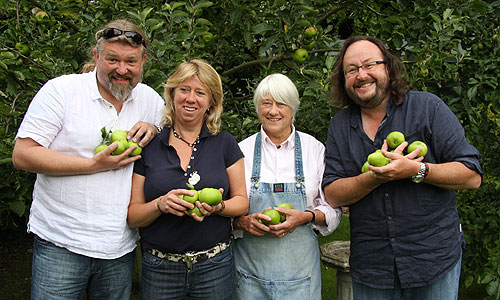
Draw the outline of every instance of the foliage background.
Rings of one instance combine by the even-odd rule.
[[[301,106],[296,119],[296,128],[309,133],[325,142],[330,118],[336,111],[328,105],[328,77],[341,41],[353,34],[374,35],[387,42],[389,49],[404,60],[413,89],[430,91],[441,97],[457,115],[466,130],[467,138],[483,154],[484,182],[479,190],[458,192],[458,205],[468,246],[464,252],[462,279],[464,288],[480,284],[492,299],[500,299],[500,178],[499,149],[500,137],[500,38],[500,1],[462,0],[380,0],[294,1],[274,0],[264,1],[234,0],[222,1],[192,0],[181,2],[162,1],[64,0],[0,0],[0,178],[0,229],[25,228],[35,175],[13,169],[11,155],[16,131],[33,96],[48,79],[64,74],[79,72],[90,53],[95,31],[110,20],[120,17],[128,18],[139,24],[148,34],[151,43],[143,81],[161,93],[163,84],[171,71],[183,60],[200,57],[210,62],[222,76],[225,94],[223,127],[239,140],[257,131],[258,123],[251,101],[253,89],[265,75],[277,72],[285,73],[297,84],[301,97]],[[301,47],[309,47],[309,57],[303,64],[292,61],[293,51]],[[313,39],[304,37],[304,28],[313,25],[319,32]],[[39,10],[46,12],[47,17],[35,16]]]

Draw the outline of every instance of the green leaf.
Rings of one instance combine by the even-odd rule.
[[[491,282],[494,278],[495,277],[491,274],[487,274],[482,277],[480,282],[481,284],[485,284]]]
[[[209,1],[201,0],[203,1],[200,1],[196,4],[194,5],[194,9],[206,8],[212,6],[213,4],[213,2]]]
[[[146,19],[149,14],[153,9],[152,7],[148,7],[150,8],[146,8],[141,12],[140,13],[140,18],[142,22],[145,22]]]
[[[254,34],[262,34],[268,31],[273,29],[273,27],[268,24],[264,23],[260,23],[256,25],[255,24],[253,31]]]
[[[496,281],[492,281],[486,286],[486,290],[488,294],[488,295],[492,296],[497,295],[499,286],[499,282],[497,279]]]
[[[26,209],[26,206],[24,202],[22,201],[12,201],[14,202],[9,202],[9,208],[20,217],[23,215]]]
[[[443,20],[445,20],[449,18],[453,12],[453,9],[451,9],[447,8],[443,13]]]

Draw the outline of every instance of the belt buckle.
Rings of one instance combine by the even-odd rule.
[[[188,253],[190,252],[183,254],[183,259],[186,264],[187,269],[190,270],[192,269],[192,264],[197,262],[196,259],[197,255],[194,253]]]

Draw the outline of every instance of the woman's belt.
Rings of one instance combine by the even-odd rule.
[[[190,271],[192,264],[202,262],[219,254],[230,246],[229,243],[222,242],[217,244],[213,247],[207,250],[200,251],[196,252],[191,251],[183,254],[179,254],[165,253],[159,250],[155,249],[147,249],[146,251],[151,254],[159,258],[174,262],[186,263],[187,267]]]

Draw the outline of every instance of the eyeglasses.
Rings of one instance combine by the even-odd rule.
[[[105,28],[104,30],[97,32],[96,36],[96,40],[102,37],[105,39],[109,39],[122,35],[124,35],[137,45],[141,44],[145,47],[146,47],[146,43],[142,35],[135,31],[126,31],[115,28]]]
[[[354,66],[348,69],[343,71],[345,76],[347,78],[355,76],[358,74],[359,74],[359,69],[361,68],[366,71],[372,70],[374,67],[380,64],[386,64],[386,62],[384,61],[372,61],[374,62],[369,62],[359,66]]]

